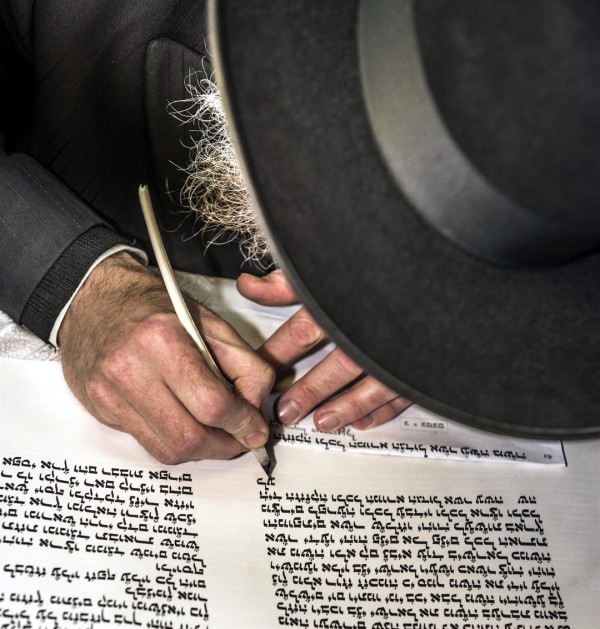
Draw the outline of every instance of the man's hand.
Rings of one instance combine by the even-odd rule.
[[[324,432],[332,432],[350,424],[357,429],[367,429],[387,422],[411,405],[410,401],[400,396],[367,374],[339,349],[335,348],[329,355],[283,393],[276,403],[276,413],[282,424],[293,425],[315,409],[314,417],[315,427]],[[305,309],[301,308],[268,339],[258,351],[265,358],[278,370],[284,369],[325,341],[325,334]],[[295,294],[281,271],[274,271],[262,278],[243,273],[237,280],[238,291],[247,298],[264,305],[277,306],[289,305],[297,301]]]
[[[234,388],[233,393],[212,373],[174,312],[162,281],[127,253],[119,253],[100,263],[90,275],[74,299],[59,330],[59,340],[64,374],[70,387],[89,412],[105,424],[132,434],[146,450],[163,463],[170,464],[199,459],[228,459],[247,449],[264,445],[268,437],[267,422],[261,414],[274,381],[273,369],[248,346],[229,325],[207,309],[190,299],[187,304],[217,363]]]

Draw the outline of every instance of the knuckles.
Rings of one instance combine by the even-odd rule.
[[[164,442],[149,448],[149,452],[159,463],[166,465],[174,465],[190,461],[191,460],[199,460],[198,451],[193,451],[187,447],[187,444],[183,443],[180,447],[177,439],[174,443],[168,443]]]
[[[202,459],[206,445],[206,435],[199,431],[192,431],[184,431],[173,437],[168,445],[168,448],[161,456],[160,462],[169,465],[176,464],[192,460]]]
[[[275,382],[276,376],[276,371],[274,367],[267,362],[259,358],[252,367],[252,381],[255,383],[259,393],[259,396],[268,395],[271,391]]]
[[[132,377],[132,370],[133,358],[126,348],[120,347],[107,353],[101,361],[101,371],[108,380],[120,387],[125,387]]]
[[[159,352],[168,351],[180,331],[181,325],[173,313],[156,313],[137,323],[130,337],[131,344],[137,344],[146,350],[153,347]]]
[[[334,350],[335,360],[335,365],[340,374],[346,377],[350,376],[353,378],[358,377],[362,373],[362,369],[348,356],[340,350]]]
[[[86,390],[87,396],[95,406],[101,409],[110,409],[113,404],[114,393],[109,383],[102,377],[95,376],[89,379],[86,386]]]
[[[197,419],[207,426],[219,427],[225,424],[237,410],[233,401],[233,397],[228,393],[221,393],[217,391],[205,391],[202,397],[202,417]]]
[[[289,323],[289,336],[294,345],[305,348],[309,348],[315,345],[319,342],[324,339],[324,331],[306,314],[301,314],[303,315],[292,318]]]
[[[318,386],[314,386],[310,383],[301,379],[293,385],[294,392],[292,397],[296,400],[302,400],[302,406],[313,408],[323,401],[323,391]]]

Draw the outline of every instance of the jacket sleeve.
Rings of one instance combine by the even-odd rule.
[[[0,5],[0,131],[0,309],[46,341],[57,316],[77,287],[91,264],[104,251],[126,240],[107,225],[101,217],[37,160],[16,149],[20,146],[27,148],[27,135],[33,89],[28,89],[31,67],[31,31],[33,0],[8,0]]]
[[[0,247],[0,309],[44,340],[48,340],[53,324],[64,305],[71,296],[94,260],[106,250],[127,240],[112,229],[94,212],[53,175],[32,158],[24,154],[9,154],[0,150],[0,220],[3,243]]]

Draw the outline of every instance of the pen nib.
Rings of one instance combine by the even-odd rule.
[[[271,476],[271,461],[264,446],[262,447],[253,449],[252,451],[262,468],[266,475],[270,480]]]

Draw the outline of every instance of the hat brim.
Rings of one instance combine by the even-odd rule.
[[[357,2],[323,3],[316,1],[275,3],[265,0],[235,0],[211,5],[212,44],[230,125],[262,222],[279,261],[302,300],[331,337],[367,371],[398,392],[436,412],[483,429],[544,438],[580,438],[600,435],[600,333],[600,255],[595,254],[549,268],[511,269],[490,264],[461,250],[429,227],[415,211],[382,160],[364,102],[356,40]]]

